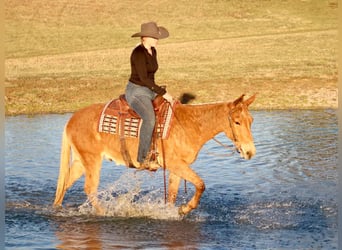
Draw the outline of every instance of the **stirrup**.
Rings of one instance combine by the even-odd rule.
[[[153,171],[153,172],[160,168],[160,165],[155,161],[150,161],[146,160],[142,163],[140,163],[140,166],[136,169],[142,170],[146,170]]]
[[[150,150],[152,151],[149,151],[146,157],[146,160],[151,161],[149,162],[155,161],[153,162],[157,162],[158,152],[154,150]]]
[[[140,163],[140,167],[139,165],[138,169],[144,169],[152,171],[156,171],[159,167],[160,169],[160,165],[157,160],[158,152],[152,150],[150,151],[149,151],[143,163]]]

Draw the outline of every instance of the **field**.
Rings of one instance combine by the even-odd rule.
[[[337,71],[338,11],[337,0],[272,0],[244,1],[236,0],[138,1],[42,0],[29,0],[21,1],[7,0],[5,4],[5,46],[6,50],[5,71],[5,91],[6,115],[72,112],[89,104],[107,101],[123,93],[130,73],[129,57],[132,49],[139,42],[139,38],[131,38],[132,34],[139,31],[141,22],[153,20],[169,29],[170,37],[159,41],[158,50],[159,71],[156,76],[156,82],[161,85],[166,85],[169,92],[176,98],[183,92],[190,92],[196,95],[195,103],[212,102],[232,100],[244,93],[248,96],[257,93],[257,99],[250,108],[257,109],[296,109],[337,108]]]

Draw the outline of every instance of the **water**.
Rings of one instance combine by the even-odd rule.
[[[159,170],[155,173],[139,172],[104,161],[99,190],[100,200],[107,210],[107,217],[96,217],[83,192],[84,179],[79,180],[67,193],[63,209],[55,211],[52,207],[59,167],[59,156],[62,130],[70,115],[51,115],[6,117],[5,125],[6,147],[5,158],[6,216],[5,220],[6,232],[5,245],[7,249],[203,249],[337,249],[337,177],[337,114],[335,110],[323,110],[315,111],[305,110],[301,111],[252,111],[254,121],[252,129],[258,154],[249,162],[239,158],[238,153],[228,157],[221,156],[227,151],[214,141],[209,141],[202,149],[192,168],[204,179],[207,188],[197,209],[184,218],[178,216],[177,209],[164,205],[163,171]],[[183,185],[181,185],[177,206],[190,199],[194,191],[192,185],[187,183],[187,194]],[[216,138],[225,143],[232,144],[221,134]]]

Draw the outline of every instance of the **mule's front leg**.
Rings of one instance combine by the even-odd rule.
[[[188,203],[183,205],[179,208],[179,212],[182,216],[188,213],[197,207],[200,201],[202,195],[205,189],[205,185],[203,180],[190,168],[188,166],[184,166],[177,169],[174,169],[172,173],[176,176],[178,176],[178,180],[177,178],[173,178],[172,180],[177,181],[177,191],[179,190],[178,189],[180,178],[182,178],[191,183],[195,186],[196,190],[195,194],[194,195]],[[169,197],[169,200],[173,201],[172,200],[173,197]],[[173,185],[176,186],[176,184]]]
[[[196,185],[195,186],[196,190],[195,194],[190,201],[186,204],[182,205],[179,209],[179,214],[184,215],[188,213],[192,210],[196,208],[197,208],[198,205],[200,201],[202,195],[205,189],[205,185],[203,181],[199,178],[197,182],[192,184]]]

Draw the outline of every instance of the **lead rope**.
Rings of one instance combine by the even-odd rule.
[[[165,140],[161,139],[162,154],[163,164],[163,171],[164,189],[164,202],[166,205],[167,201],[167,195],[166,178],[166,167],[165,156],[164,141]],[[166,103],[170,106],[175,118],[179,121],[175,114],[173,107],[170,102],[168,102]],[[187,193],[187,183],[185,179],[184,181],[184,191],[186,195]]]
[[[162,147],[163,163],[163,169],[164,185],[164,195],[165,205],[166,203],[167,198],[166,191],[167,193],[166,186],[166,169],[165,158],[165,154],[163,140],[161,140]],[[179,122],[178,118],[177,118],[175,113],[173,107],[170,102],[167,101],[168,105],[170,106],[176,120]],[[187,194],[187,182],[184,178],[184,193]]]
[[[162,157],[163,163],[163,174],[164,190],[164,202],[166,205],[167,201],[167,195],[166,178],[166,167],[165,154],[164,141],[161,136]],[[168,106],[170,106],[173,113],[174,113],[173,107],[172,106],[170,102],[166,101]]]
[[[165,153],[163,139],[161,139],[162,152],[163,166],[163,172],[164,188],[164,202],[166,205],[167,201],[167,195],[166,180],[166,168],[165,157]]]

